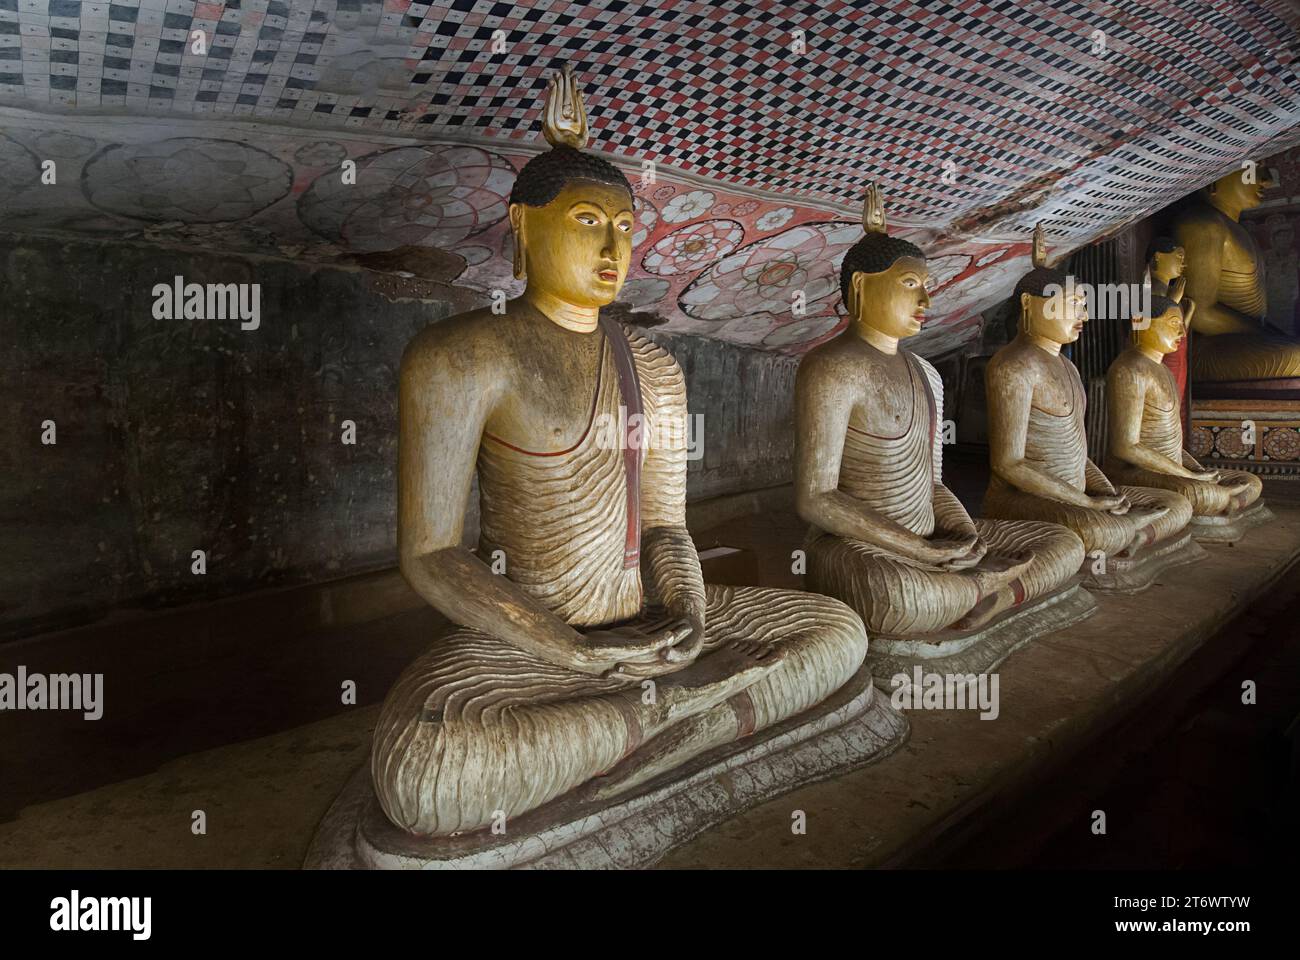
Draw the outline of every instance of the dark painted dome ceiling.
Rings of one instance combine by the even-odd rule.
[[[840,322],[835,272],[846,248],[860,236],[859,211],[864,182],[882,184],[893,230],[921,243],[933,259],[936,321],[919,338],[923,353],[943,352],[977,332],[980,312],[1004,297],[1028,264],[1028,234],[1042,220],[1055,250],[1071,249],[1158,209],[1251,157],[1261,159],[1300,143],[1299,12],[1288,0],[1248,2],[856,3],[694,2],[361,2],[0,0],[0,193],[9,230],[197,243],[210,247],[329,260],[411,245],[437,247],[456,256],[455,282],[482,290],[518,288],[510,273],[505,199],[517,168],[540,148],[541,96],[550,71],[569,61],[583,86],[596,149],[623,166],[637,187],[640,222],[624,304],[667,328],[796,352],[829,335]],[[358,163],[356,185],[343,184],[339,170],[348,158]],[[58,165],[55,185],[38,185],[45,160]],[[803,290],[807,311],[791,314],[793,291]],[[645,162],[654,163],[654,183],[640,183]],[[193,52],[194,31],[203,31],[204,53]]]

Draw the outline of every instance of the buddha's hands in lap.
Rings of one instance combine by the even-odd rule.
[[[1009,582],[1019,576],[1032,565],[1034,558],[1032,553],[1022,550],[1013,550],[986,555],[978,565],[976,572],[991,574],[997,576],[1004,581]]]
[[[946,564],[944,569],[953,570],[962,570],[982,565],[988,551],[987,545],[976,533],[954,538],[959,542],[970,544],[970,548],[966,554]]]
[[[685,660],[684,656],[672,661],[668,657],[669,651],[679,644],[692,642],[694,627],[688,618],[680,618],[647,624],[625,624],[610,628],[587,631],[576,651],[580,669],[587,672],[630,677],[649,677],[671,672],[681,668]]]
[[[690,626],[690,634],[665,651],[665,659],[671,663],[684,665],[695,659],[701,651],[705,634],[705,624],[702,616],[687,614],[684,618]]]
[[[932,566],[943,569],[956,570],[967,568],[979,562],[983,555],[980,551],[981,544],[977,536],[963,538],[935,539],[927,541],[920,552],[919,560]]]
[[[1210,469],[1212,470],[1203,470],[1195,473],[1194,478],[1199,481],[1204,482],[1227,486],[1231,486],[1231,482],[1226,482],[1219,471]]]
[[[1218,484],[1227,489],[1234,495],[1236,495],[1246,492],[1252,485],[1249,479],[1244,478],[1224,477],[1220,477]]]
[[[1135,506],[1128,513],[1128,517],[1140,527],[1145,526],[1159,519],[1169,512],[1169,506]]]
[[[1092,509],[1110,513],[1117,516],[1121,516],[1130,513],[1132,507],[1131,503],[1126,496],[1116,493],[1109,495],[1100,495],[1091,497]],[[1158,516],[1166,512],[1168,508],[1158,508]]]

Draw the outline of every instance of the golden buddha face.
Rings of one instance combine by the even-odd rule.
[[[1185,252],[1183,247],[1179,246],[1169,252],[1155,251],[1151,265],[1153,276],[1166,282],[1183,274],[1185,263]]]
[[[930,276],[924,260],[909,256],[904,256],[895,261],[887,270],[877,273],[855,272],[852,279],[853,307],[855,319],[860,325],[873,329],[890,338],[901,339],[914,335],[920,331],[931,302],[926,287]]]
[[[1021,304],[1023,329],[1033,336],[1039,336],[1059,344],[1069,344],[1078,339],[1088,318],[1086,295],[1082,286],[1071,285],[1050,296],[1034,296],[1028,293],[1021,293]]]
[[[1228,209],[1244,211],[1259,206],[1263,199],[1264,184],[1261,180],[1257,170],[1255,183],[1245,183],[1245,170],[1239,170],[1228,174],[1216,181],[1210,189],[1210,194],[1216,204]]]
[[[1186,334],[1184,319],[1180,306],[1173,305],[1158,317],[1153,318],[1145,329],[1136,330],[1137,343],[1141,347],[1165,354],[1174,353]]]
[[[630,262],[634,218],[631,195],[622,187],[586,180],[572,180],[549,203],[540,207],[511,203],[508,213],[516,236],[516,257],[522,257],[529,287],[576,307],[599,308],[614,301],[625,280]]]

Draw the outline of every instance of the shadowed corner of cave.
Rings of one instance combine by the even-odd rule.
[[[0,709],[0,867],[302,867],[322,820],[368,756],[380,706],[400,673],[449,625],[397,571],[398,380],[404,349],[423,330],[519,297],[509,199],[519,170],[542,149],[540,101],[557,41],[573,52],[598,152],[633,183],[634,244],[619,297],[601,311],[672,354],[704,433],[686,468],[686,522],[708,583],[804,589],[796,558],[809,531],[794,509],[794,382],[802,357],[846,331],[838,268],[862,233],[863,192],[869,178],[883,188],[891,232],[925,247],[933,283],[931,317],[906,347],[933,364],[942,382],[943,481],[977,518],[990,480],[986,366],[1017,333],[1016,281],[1029,269],[1032,229],[1043,222],[1054,259],[1085,283],[1140,283],[1148,245],[1211,177],[1253,158],[1278,180],[1241,222],[1267,267],[1267,325],[1287,337],[1300,333],[1300,96],[1291,60],[1298,17],[1282,0],[1262,0],[1247,30],[1220,4],[1197,2],[1178,16],[1151,0],[1109,25],[1143,70],[1097,69],[1079,57],[1077,29],[1030,9],[946,11],[948,29],[904,29],[890,4],[853,3],[836,45],[819,48],[816,72],[770,70],[766,36],[803,27],[788,11],[723,0],[684,29],[664,4],[568,4],[562,37],[529,4],[474,0],[395,13],[351,0],[311,12],[292,0],[256,10],[200,4],[184,14],[150,4],[106,35],[82,28],[69,2],[13,12],[0,83],[0,307],[5,313],[0,383],[0,686],[21,674],[104,676],[100,720],[70,710]],[[999,666],[1003,704],[996,722],[959,710],[909,710],[910,740],[889,756],[764,800],[693,835],[654,862],[665,868],[1239,868],[1295,865],[1300,849],[1300,405],[1288,394],[1253,449],[1204,409],[1188,426],[1210,459],[1250,458],[1275,520],[1131,596],[1106,596],[1094,616],[1024,645]],[[1106,440],[1105,372],[1128,340],[1122,324],[1098,319],[1068,351],[1087,393],[1089,455],[1100,463]],[[1013,32],[1034,61],[988,52],[959,75],[968,27]],[[521,25],[508,58],[479,51],[481,21],[504,7]],[[191,30],[216,30],[214,52],[200,61],[176,47]],[[137,34],[158,57],[148,81],[126,50]],[[462,543],[478,545],[478,484],[469,491]],[[799,126],[774,137],[775,104],[799,104]],[[872,74],[885,35],[908,65]],[[1182,37],[1180,71],[1158,69],[1168,36]],[[814,831],[791,835],[790,805],[808,812]],[[189,843],[198,810],[214,828],[204,843]],[[311,32],[290,44],[284,24],[301,20]],[[961,158],[951,183],[936,167],[946,157]],[[990,145],[991,123],[1015,150]],[[586,29],[610,35],[574,49]],[[651,146],[657,175],[640,180]]]

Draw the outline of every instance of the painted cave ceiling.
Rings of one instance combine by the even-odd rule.
[[[567,60],[582,84],[596,149],[624,168],[637,188],[638,226],[624,305],[648,324],[786,352],[805,351],[843,324],[835,275],[846,248],[859,238],[862,185],[882,183],[893,230],[923,245],[935,276],[934,319],[916,341],[919,351],[935,356],[977,335],[981,311],[1004,299],[1027,266],[1032,224],[1044,221],[1054,253],[1076,248],[1166,205],[1250,157],[1262,159],[1300,143],[1300,9],[1288,0],[1124,0],[1118,3],[975,0],[921,3],[636,2],[331,0],[0,0],[0,197],[7,231],[176,243],[329,262],[414,244],[453,253],[452,282],[480,290],[520,288],[511,276],[506,200],[516,170],[541,148],[540,109],[547,76]],[[56,183],[40,184],[41,163],[56,161]],[[346,158],[357,163],[356,185],[341,182]],[[793,291],[805,293],[805,315],[790,312]],[[646,160],[655,163],[655,183],[640,183]],[[204,31],[205,52],[192,52],[195,30]]]

